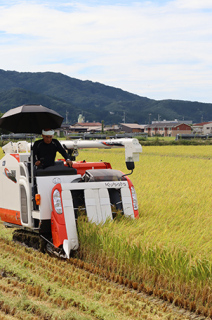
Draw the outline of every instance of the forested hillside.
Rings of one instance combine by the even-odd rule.
[[[68,117],[70,123],[76,123],[79,113],[83,113],[86,121],[99,121],[104,120],[105,124],[110,124],[123,122],[124,113],[126,122],[148,123],[150,119],[171,120],[175,119],[182,120],[193,120],[193,122],[207,121],[212,120],[212,104],[206,103],[176,100],[161,100],[159,101],[140,96],[112,87],[102,84],[90,81],[84,81],[67,76],[60,73],[48,72],[38,72],[34,73],[28,72],[21,72],[0,70],[0,112],[4,113],[9,109],[28,103],[32,103],[41,104],[55,110],[65,117],[66,112],[70,113]]]

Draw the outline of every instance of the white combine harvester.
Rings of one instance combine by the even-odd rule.
[[[3,147],[5,155],[0,161],[0,216],[6,227],[15,227],[14,240],[23,242],[38,249],[43,249],[64,257],[69,258],[72,251],[78,250],[77,218],[80,211],[87,215],[88,220],[98,224],[114,218],[118,212],[133,218],[138,218],[138,207],[135,189],[129,177],[121,171],[112,169],[110,163],[102,162],[73,161],[73,168],[68,167],[63,159],[56,161],[54,166],[43,169],[38,169],[33,166],[30,144],[25,141],[10,143]],[[134,161],[139,161],[139,154],[143,150],[137,139],[110,139],[112,140],[81,141],[60,141],[72,159],[76,157],[80,148],[115,148],[120,147],[125,148],[125,159],[128,170],[134,171]]]

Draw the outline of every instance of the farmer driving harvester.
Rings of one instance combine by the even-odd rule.
[[[36,141],[33,146],[33,155],[34,163],[38,168],[42,168],[44,169],[50,166],[53,166],[54,164],[56,153],[59,152],[65,159],[67,164],[71,167],[72,167],[72,161],[67,157],[69,157],[67,153],[58,140],[54,139],[53,140],[54,130],[49,129],[43,129],[42,131],[42,135],[43,139]]]

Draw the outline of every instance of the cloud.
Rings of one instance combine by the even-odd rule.
[[[212,9],[212,4],[210,0],[180,0],[176,0],[177,4],[180,8],[195,9]]]
[[[6,70],[29,71],[50,71],[61,72],[70,76],[85,80],[87,79],[118,87],[131,92],[157,99],[170,98],[206,101],[212,102],[210,93],[212,81],[211,70],[212,60],[210,52],[212,48],[211,39],[212,26],[210,10],[212,6],[208,0],[178,0],[159,3],[139,1],[129,4],[125,1],[121,4],[104,5],[101,0],[96,6],[95,1],[74,3],[63,1],[58,3],[50,2],[42,3],[34,1],[21,2],[15,1],[10,6],[0,4],[0,54],[1,68]]]

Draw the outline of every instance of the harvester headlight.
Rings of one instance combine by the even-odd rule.
[[[58,189],[55,189],[53,193],[53,201],[55,210],[58,214],[62,214],[63,210],[62,209],[62,203],[60,193]]]
[[[132,185],[131,189],[133,204],[134,210],[138,210],[138,204],[136,192],[133,186]]]

